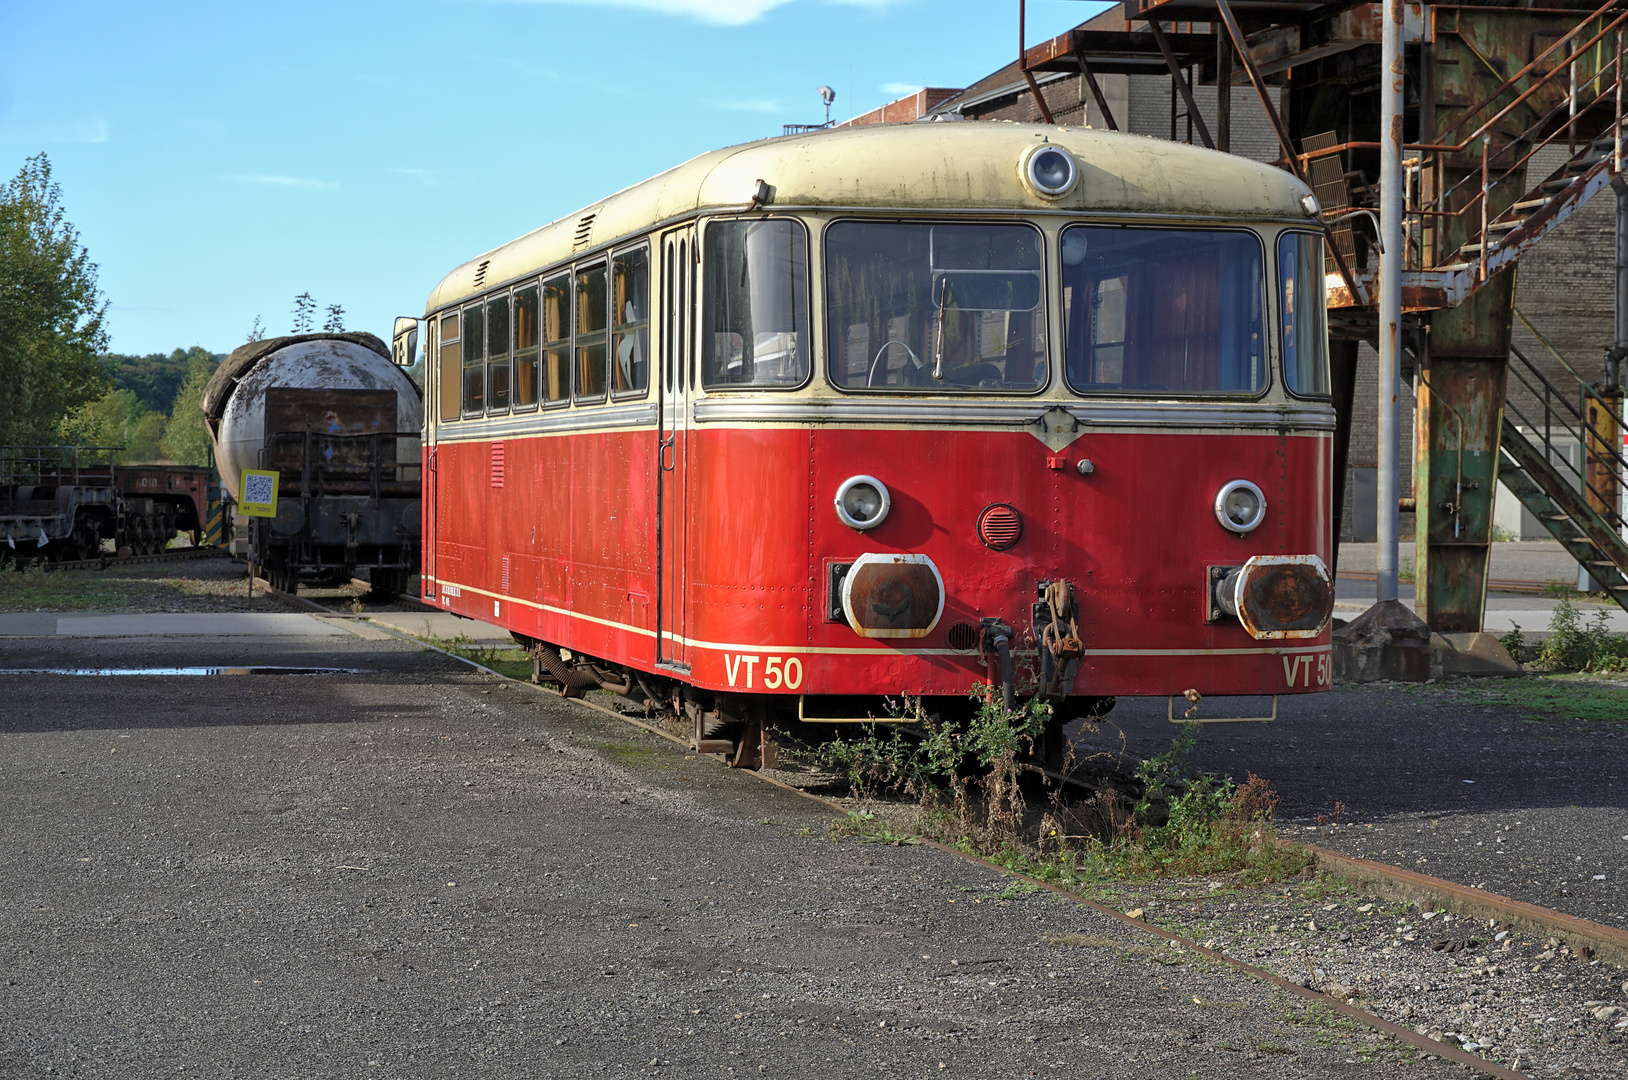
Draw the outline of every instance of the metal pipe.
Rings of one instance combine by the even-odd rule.
[[[1377,478],[1377,603],[1399,599],[1399,396],[1401,336],[1401,293],[1403,182],[1402,170],[1404,53],[1402,44],[1403,0],[1386,0],[1382,39],[1381,122],[1383,147],[1381,151],[1380,212],[1383,243],[1378,284],[1378,348],[1379,352]]]
[[[1612,183],[1616,198],[1615,241],[1614,351],[1617,358],[1614,370],[1606,373],[1617,388],[1622,386],[1622,357],[1628,353],[1628,179],[1619,174]]]
[[[1019,0],[1019,54],[1018,61],[1019,67],[1029,86],[1044,122],[1048,124],[1056,123],[1038,84],[1027,66],[1025,37],[1026,25],[1026,0]]]
[[[999,661],[1002,678],[1003,705],[1007,713],[1015,711],[1015,677],[1008,636],[1000,635],[995,638],[995,647]]]
[[[1215,145],[1208,128],[1199,110],[1189,85],[1171,45],[1158,19],[1149,19],[1147,24],[1162,54],[1172,79],[1172,111],[1174,107],[1175,94],[1179,93],[1186,107],[1189,125],[1196,128],[1205,147],[1214,150]]]
[[[1487,264],[1490,233],[1489,228],[1491,218],[1490,211],[1490,145],[1491,135],[1483,137],[1482,143],[1481,182],[1481,227],[1478,278],[1484,282],[1487,278]]]
[[[1090,90],[1103,118],[1109,129],[1116,132],[1120,130],[1107,102],[1106,98],[1095,76],[1090,67],[1083,51],[1075,53],[1075,57],[1080,67],[1082,76]]]

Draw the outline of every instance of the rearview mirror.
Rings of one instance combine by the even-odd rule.
[[[402,367],[413,367],[417,356],[418,320],[413,317],[397,317],[394,322],[392,359],[394,363]]]

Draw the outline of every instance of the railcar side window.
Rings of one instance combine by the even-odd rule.
[[[702,382],[706,389],[744,387],[790,387],[802,384],[809,374],[809,350],[806,235],[801,223],[784,220],[714,221],[706,229],[704,248],[703,349]]]
[[[440,420],[456,420],[461,415],[459,401],[462,365],[459,332],[460,317],[457,312],[442,315],[440,321],[440,334],[441,338],[439,367],[438,392],[441,404]]]
[[[481,414],[485,405],[484,309],[482,305],[477,304],[463,309],[463,412],[467,417]]]
[[[488,392],[487,413],[506,412],[510,404],[510,338],[509,295],[503,294],[489,300],[486,307]]]
[[[613,335],[611,373],[612,393],[619,397],[641,395],[648,389],[649,371],[649,326],[650,280],[648,248],[641,248],[615,255],[612,264],[611,301]]]
[[[1327,396],[1331,393],[1327,342],[1328,338],[1324,272],[1323,238],[1315,233],[1285,232],[1279,238],[1277,251],[1280,295],[1281,343],[1286,384],[1290,392],[1303,396]]]
[[[549,405],[562,404],[569,399],[571,390],[570,377],[570,278],[567,273],[543,281],[541,322],[542,344],[542,389],[544,402]]]
[[[534,407],[537,403],[538,355],[538,288],[536,283],[515,289],[513,300],[513,405],[517,409]]]
[[[1061,252],[1068,383],[1078,392],[1187,395],[1254,394],[1264,390],[1268,381],[1263,331],[1263,264],[1260,241],[1251,233],[1238,231],[1072,226],[1063,231]]]
[[[1046,383],[1046,319],[1043,301],[1042,236],[1026,225],[839,222],[826,232],[825,255],[831,377],[838,386],[856,390],[908,390],[937,392],[1029,393]]]
[[[606,387],[607,317],[606,266],[600,264],[590,268],[579,269],[576,274],[574,343],[575,355],[575,397],[578,401],[603,399]]]

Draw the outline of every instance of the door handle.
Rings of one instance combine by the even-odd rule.
[[[660,468],[664,471],[673,471],[676,465],[676,448],[674,438],[670,437],[661,441],[660,446]],[[672,460],[669,462],[668,451],[673,451]]]

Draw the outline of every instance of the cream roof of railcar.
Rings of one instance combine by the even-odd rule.
[[[1252,160],[1173,142],[1078,127],[976,121],[957,123],[911,123],[835,129],[758,141],[707,153],[470,260],[446,276],[431,294],[425,310],[432,311],[598,246],[707,209],[743,209],[760,178],[773,187],[772,207],[846,207],[1154,213],[1247,219],[1304,218],[1300,201],[1310,190],[1285,171]],[[1020,178],[1020,161],[1026,150],[1045,140],[1069,149],[1080,166],[1079,180],[1065,197],[1047,200],[1031,191]]]

